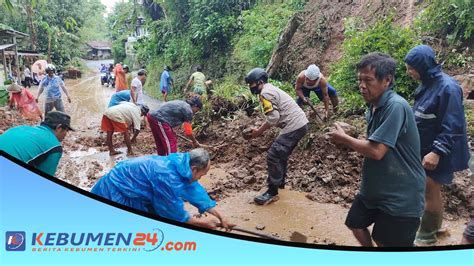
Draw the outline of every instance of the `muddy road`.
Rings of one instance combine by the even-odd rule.
[[[345,218],[351,203],[358,190],[361,162],[362,158],[353,152],[341,151],[332,146],[317,132],[310,133],[295,150],[289,162],[289,170],[285,189],[280,192],[280,200],[265,207],[254,205],[253,198],[265,189],[266,169],[265,154],[277,131],[270,132],[263,138],[247,142],[240,136],[239,129],[256,121],[263,121],[256,113],[251,119],[243,111],[233,114],[227,113],[212,120],[201,118],[204,126],[200,127],[198,138],[202,144],[210,145],[223,144],[220,148],[210,150],[213,159],[211,172],[199,181],[218,202],[218,208],[232,221],[236,223],[242,228],[254,230],[290,241],[334,245],[359,245],[344,224]],[[70,132],[63,143],[64,153],[57,173],[57,177],[83,189],[89,191],[96,181],[108,171],[119,161],[127,159],[125,155],[126,148],[120,135],[114,136],[114,145],[122,154],[110,157],[105,142],[105,134],[100,132],[100,120],[115,89],[101,85],[98,69],[101,63],[109,63],[105,61],[89,61],[87,64],[91,71],[78,80],[65,80],[72,99],[72,103],[64,102],[66,111],[72,116],[72,124],[76,131]],[[462,175],[452,189],[445,191],[448,213],[444,224],[450,231],[441,238],[440,245],[450,245],[459,243],[467,220],[467,212],[470,192],[468,178]],[[137,143],[133,148],[136,156],[152,154],[156,154],[155,145],[149,128],[144,128],[137,139]],[[221,99],[212,99],[212,109],[221,112],[224,105],[228,109],[230,104]],[[161,102],[146,96],[146,103],[154,110]],[[180,140],[179,147],[181,151],[190,150],[190,145]],[[194,215],[198,212],[191,206],[186,206]],[[363,132],[362,123],[356,127],[359,132]],[[38,91],[31,89],[35,95]],[[321,126],[313,123],[313,127]]]

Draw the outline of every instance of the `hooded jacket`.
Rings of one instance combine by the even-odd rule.
[[[215,207],[216,203],[208,195],[205,189],[197,182],[191,182],[192,176],[189,153],[174,153],[168,156],[145,156],[120,162],[108,173],[100,179],[92,189],[91,192],[95,194],[127,206],[140,210],[154,213],[162,217],[182,222],[187,222],[190,218],[189,214],[184,208],[184,201],[187,201],[197,208],[201,214],[209,209]]]
[[[417,125],[419,131],[422,157],[431,152],[440,155],[440,160],[437,167],[434,171],[427,171],[427,174],[434,173],[450,173],[468,168],[469,152],[467,141],[466,125],[463,102],[462,90],[457,81],[443,72],[440,65],[436,63],[434,51],[429,46],[423,45],[419,45],[412,49],[405,58],[405,63],[414,68],[420,75],[421,83],[414,93],[415,100],[413,108]]]

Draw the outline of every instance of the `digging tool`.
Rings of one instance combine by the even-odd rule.
[[[277,240],[281,240],[280,238],[270,235],[253,231],[254,230],[250,230],[238,227],[239,226],[235,226],[231,229],[233,230],[257,236],[268,239]],[[222,227],[219,223],[218,227]]]
[[[216,146],[212,146],[203,144],[200,144],[201,147],[206,148],[214,149],[222,147],[228,145],[228,143],[223,143],[221,144]],[[192,142],[193,141],[189,139],[184,136],[183,136],[179,134],[177,134],[178,137],[188,142]]]
[[[307,102],[307,103],[316,114],[321,121],[323,122],[326,120],[322,119],[322,118],[319,114],[314,106],[310,101],[309,99]]]

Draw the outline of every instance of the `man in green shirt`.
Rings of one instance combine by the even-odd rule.
[[[200,71],[202,71],[202,67],[201,66],[197,66],[196,68],[196,72],[195,72],[191,75],[185,88],[184,91],[186,93],[188,89],[191,84],[193,85],[193,93],[200,95],[204,94],[207,88],[206,79],[205,75]]]
[[[425,175],[421,162],[419,137],[413,113],[407,101],[393,91],[393,83],[395,75],[396,64],[395,60],[386,54],[378,53],[372,53],[363,57],[357,66],[360,93],[369,106],[366,114],[367,128],[367,139],[357,139],[347,135],[337,123],[336,130],[330,133],[333,142],[346,145],[365,156],[362,174],[361,188],[352,205],[345,223],[351,230],[362,246],[373,246],[372,238],[378,246],[394,246],[398,247],[413,246],[415,237],[424,208]],[[372,235],[368,230],[370,224],[374,224]]]
[[[65,138],[69,130],[73,130],[70,125],[70,116],[63,112],[57,111],[51,111],[45,115],[45,120],[38,126],[28,126],[26,125],[14,127],[9,129],[0,136],[0,149],[20,160],[54,177],[62,154],[62,147],[60,142]]]

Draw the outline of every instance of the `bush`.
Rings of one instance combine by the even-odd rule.
[[[331,66],[331,70],[330,82],[339,92],[345,100],[342,104],[342,109],[351,112],[359,112],[365,108],[365,103],[359,93],[357,78],[356,65],[363,56],[371,52],[382,52],[388,54],[397,60],[397,66],[395,84],[395,90],[401,95],[406,98],[410,98],[417,85],[406,73],[405,65],[403,59],[410,49],[420,43],[411,29],[404,29],[394,25],[392,17],[388,17],[377,22],[371,27],[364,31],[361,30],[361,22],[353,19],[347,19],[346,24],[345,39],[343,43],[343,57]]]
[[[247,65],[254,67],[266,67],[270,59],[274,47],[278,41],[278,36],[287,24],[289,19],[295,12],[294,1],[272,4],[260,4],[249,10],[243,11],[242,18],[243,28],[240,34],[233,39],[234,48],[233,57]]]
[[[472,0],[430,0],[430,4],[420,15],[415,21],[415,24],[421,31],[431,35],[434,34],[442,38],[446,38],[451,45],[459,41],[465,41],[471,38],[474,31],[474,5]]]

